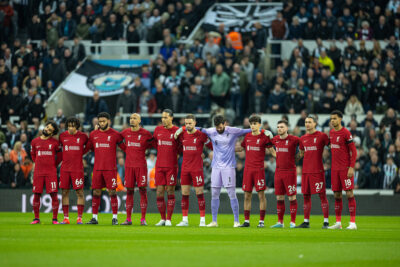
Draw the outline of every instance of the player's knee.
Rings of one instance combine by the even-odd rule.
[[[335,192],[334,195],[335,199],[341,199],[342,197],[342,193],[340,192]]]
[[[98,197],[101,196],[101,190],[100,189],[96,189],[94,190],[93,191],[93,195]]]
[[[173,195],[175,192],[174,188],[168,187],[167,188],[167,194],[169,195]]]
[[[296,195],[291,196],[288,197],[290,202],[291,201],[297,200],[296,199]]]
[[[350,190],[346,191],[346,194],[347,198],[351,198],[355,196],[354,195],[353,190]]]
[[[284,195],[277,195],[276,197],[278,201],[280,201],[284,200]]]
[[[76,194],[78,198],[83,198],[84,196],[84,194],[83,189],[79,189],[81,190],[76,190]]]
[[[139,190],[140,193],[146,193],[147,191],[146,187],[140,187]]]
[[[116,195],[116,191],[117,190],[113,189],[109,191],[109,195],[112,196]]]
[[[62,192],[62,196],[65,197],[69,195],[69,190],[67,189],[63,189]]]

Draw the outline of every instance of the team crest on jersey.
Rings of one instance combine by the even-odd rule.
[[[337,142],[339,142],[340,136],[337,137]]]
[[[142,139],[141,138],[141,135],[138,135],[138,140]]]
[[[80,139],[80,138],[77,138],[77,142],[79,145]]]
[[[197,138],[194,138],[193,143],[196,144],[196,142]]]
[[[110,141],[111,137],[112,136],[108,136],[108,139],[106,140]]]
[[[288,140],[286,140],[286,145],[288,145]]]
[[[260,140],[261,139],[257,139],[257,144],[259,144]]]
[[[314,138],[314,143],[316,143],[317,138]]]
[[[49,144],[49,149],[51,149],[52,145],[53,144]]]

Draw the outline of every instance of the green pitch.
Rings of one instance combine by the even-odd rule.
[[[383,266],[392,265],[400,266],[400,217],[371,217],[361,216],[357,217],[358,231],[335,230],[321,230],[322,218],[318,216],[311,216],[311,229],[270,229],[269,226],[276,222],[276,216],[266,216],[266,229],[257,229],[258,215],[252,215],[251,228],[233,228],[233,215],[219,215],[220,228],[198,228],[199,216],[193,215],[189,217],[190,228],[152,226],[159,220],[159,214],[149,214],[147,220],[149,226],[143,227],[138,225],[139,215],[133,214],[134,226],[111,226],[111,214],[99,214],[99,225],[75,225],[76,214],[70,214],[71,225],[51,225],[51,214],[41,214],[42,225],[29,225],[32,219],[32,214],[11,213],[0,213],[0,266],[43,266],[47,265],[58,266],[126,266],[198,266],[243,266],[312,265],[316,266],[365,265]],[[181,217],[177,213],[173,218],[173,224],[178,223]],[[125,219],[125,215],[119,215],[120,224]],[[348,225],[348,218],[344,217],[344,228]],[[85,222],[91,218],[86,213],[84,217]],[[210,222],[211,216],[207,215],[206,222]],[[297,222],[301,223],[302,217],[298,216]],[[285,221],[285,225],[289,226],[289,221]],[[331,216],[331,224],[335,221]]]

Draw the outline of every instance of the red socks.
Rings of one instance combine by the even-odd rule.
[[[250,210],[244,210],[244,217],[246,221],[249,221],[250,215]]]
[[[335,208],[336,222],[341,222],[341,217],[343,206],[342,198],[338,199],[335,199]],[[355,203],[354,204],[355,206]],[[355,213],[355,210],[354,211]]]
[[[64,218],[69,217],[69,205],[62,205],[63,212],[64,216]]]
[[[284,200],[277,200],[277,207],[278,221],[279,223],[283,223],[283,219],[285,211],[285,204]]]
[[[197,196],[199,209],[200,217],[205,217],[205,203],[204,194],[200,194],[198,195]]]
[[[187,195],[182,195],[181,207],[182,211],[182,216],[188,216],[189,200],[189,196]]]
[[[264,210],[260,210],[260,221],[264,221],[266,211]]]
[[[354,197],[350,197],[352,198],[348,198],[348,204],[350,215],[350,221],[351,223],[355,223],[356,209],[356,202]]]
[[[157,197],[157,207],[160,213],[161,217],[162,220],[166,220],[166,214],[165,216],[166,209],[164,197]]]
[[[118,214],[118,202],[117,195],[112,195],[111,197],[110,195],[111,203],[112,213],[113,215]]]
[[[290,208],[291,222],[295,223],[296,219],[297,209],[298,205],[297,203],[297,199],[290,201]]]
[[[175,206],[175,196],[174,194],[172,195],[168,195],[167,210],[167,220],[171,220],[172,216]]]
[[[40,209],[40,202],[41,194],[36,193],[34,194],[33,203],[33,208],[35,219],[39,219]]]
[[[95,215],[99,214],[98,213],[99,208],[100,204],[100,196],[94,196],[93,194],[92,203],[92,213]]]
[[[328,219],[329,217],[329,206],[328,201],[326,196],[326,192],[324,192],[319,194],[321,203],[321,205],[323,213],[324,219]]]
[[[141,219],[144,220],[146,216],[148,202],[147,197],[147,193],[146,188],[139,188],[140,197],[141,197],[140,201],[141,215]]]
[[[127,191],[126,204],[126,209],[127,217],[127,221],[131,221],[131,216],[134,203],[134,191],[129,190]]]
[[[51,193],[52,205],[53,216],[53,220],[57,220],[58,213],[59,207],[59,202],[58,198],[57,193]]]
[[[304,213],[304,220],[308,220],[309,221],[311,209],[311,195],[307,194],[302,195],[304,196],[304,203],[303,207]]]
[[[78,211],[78,218],[82,218],[83,211],[84,209],[84,205],[77,205]]]

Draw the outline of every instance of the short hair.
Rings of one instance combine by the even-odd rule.
[[[337,115],[339,118],[343,118],[343,113],[342,112],[338,110],[335,110],[331,112],[330,115]]]
[[[196,121],[196,119],[194,115],[192,114],[187,114],[185,118],[186,119],[191,119],[195,121]]]
[[[257,115],[252,115],[249,119],[249,123],[260,123],[261,125],[261,117]]]
[[[174,115],[172,110],[168,109],[165,109],[161,112],[164,113],[165,112],[166,113],[171,117],[175,116]]]
[[[67,129],[69,124],[74,125],[76,129],[79,129],[80,127],[80,120],[78,118],[74,117],[69,117],[65,122],[66,125],[65,126]]]
[[[312,119],[316,124],[317,122],[317,121],[316,117],[312,115],[308,115],[306,118],[307,120],[307,118]]]
[[[288,125],[288,121],[286,120],[279,120],[277,124],[282,124],[282,123],[286,125],[287,127]]]
[[[50,125],[52,126],[54,130],[52,136],[53,134],[53,136],[58,134],[59,129],[57,124],[55,123],[57,122],[52,121],[48,121],[47,123],[46,121],[45,127],[49,125]]]
[[[111,119],[111,117],[109,113],[105,112],[100,112],[97,117],[100,118],[105,118],[109,120]]]
[[[214,117],[214,125],[217,126],[221,124],[224,124],[226,122],[226,118],[225,117],[221,115],[218,115]]]

